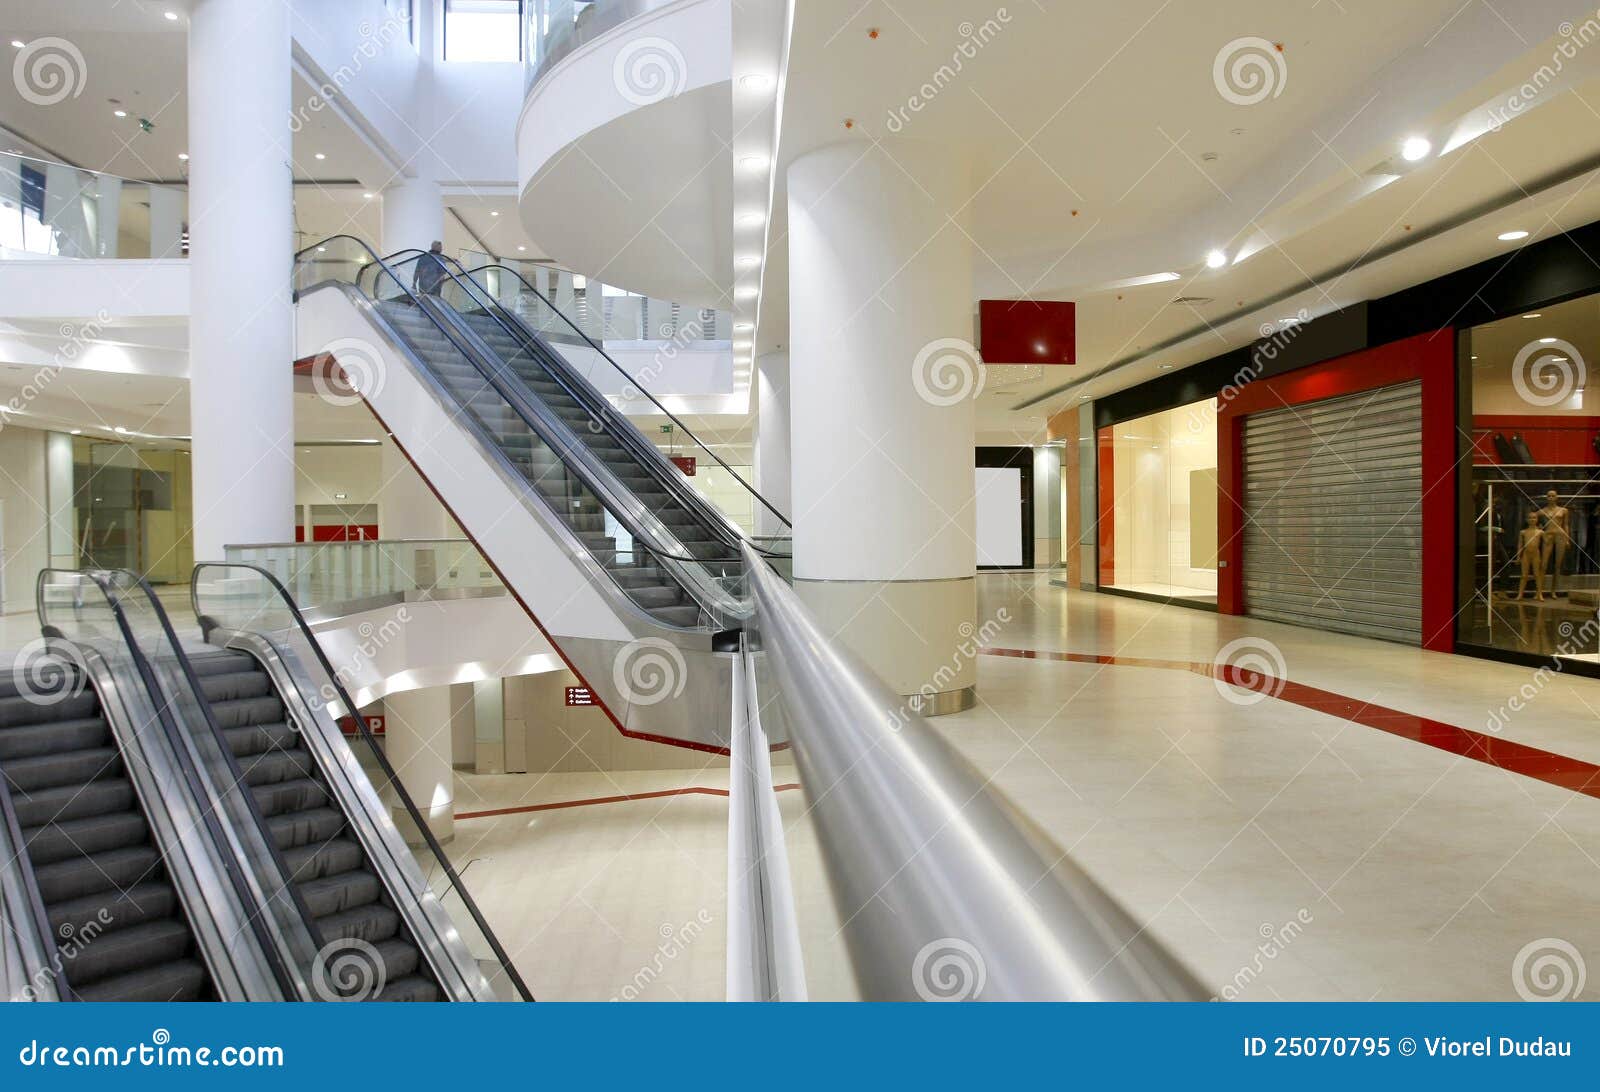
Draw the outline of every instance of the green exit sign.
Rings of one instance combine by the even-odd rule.
[[[671,424],[664,424],[660,426],[660,432],[664,434],[671,434],[674,430],[674,426]]]

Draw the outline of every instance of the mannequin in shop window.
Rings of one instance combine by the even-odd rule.
[[[1518,556],[1521,572],[1517,593],[1511,598],[1521,601],[1531,576],[1534,583],[1536,601],[1543,601],[1544,571],[1544,533],[1540,527],[1541,514],[1536,511],[1529,511],[1526,525],[1519,534],[1518,547]]]
[[[1551,597],[1559,595],[1557,584],[1564,566],[1565,555],[1571,542],[1570,517],[1569,509],[1561,505],[1559,495],[1555,489],[1547,491],[1545,505],[1537,514],[1541,522],[1543,533],[1542,543],[1544,570],[1548,575]]]

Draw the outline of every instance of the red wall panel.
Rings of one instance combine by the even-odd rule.
[[[1008,300],[980,300],[980,355],[986,364],[1031,364],[1062,365],[1075,363],[1075,303],[1059,301]]]

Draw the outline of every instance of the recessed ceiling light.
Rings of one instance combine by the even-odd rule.
[[[1536,312],[1534,313],[1529,313],[1522,316],[1525,319],[1537,319],[1541,317],[1541,313]]]
[[[182,161],[188,161],[190,157],[187,153],[179,153],[178,158]]]
[[[113,427],[113,431],[118,434],[128,434],[129,430],[121,425]]]
[[[1428,156],[1432,150],[1431,142],[1421,136],[1413,136],[1405,140],[1402,146],[1402,157],[1409,162],[1417,162]]]
[[[165,19],[169,21],[177,21],[179,17],[177,13],[173,11],[168,11],[164,13]]]
[[[1530,233],[1528,231],[1519,229],[1500,233],[1497,237],[1499,241],[1517,241],[1528,237]]]
[[[769,88],[771,84],[770,78],[761,74],[750,74],[741,77],[740,82],[741,86],[750,91],[763,91]]]
[[[361,197],[366,200],[369,200],[373,198],[373,194],[370,192],[364,192]]]
[[[326,154],[318,152],[320,153],[315,153],[314,158],[317,160],[326,160]]]
[[[1171,370],[1174,366],[1170,364],[1162,364],[1157,366],[1159,370]]]
[[[24,48],[25,44],[23,41],[15,39],[11,41],[11,45],[16,48]]]
[[[1542,344],[1553,344],[1558,340],[1553,337],[1546,337],[1538,340]]]
[[[493,217],[498,217],[500,213],[498,210],[491,210],[490,215]]]
[[[127,112],[122,109],[117,109],[113,111],[115,117],[120,118],[124,118],[127,116]]]
[[[326,246],[318,246],[316,250],[320,253],[326,252]]]
[[[1220,268],[1226,264],[1227,260],[1226,254],[1222,251],[1218,249],[1213,249],[1206,256],[1205,260],[1207,267],[1214,269]]]
[[[526,245],[519,245],[517,249],[519,252],[526,251]]]

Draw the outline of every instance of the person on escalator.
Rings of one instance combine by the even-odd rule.
[[[428,252],[418,257],[414,278],[414,290],[420,294],[439,296],[439,287],[445,276],[446,271],[441,257],[442,251],[442,242],[436,240],[431,245]]]

